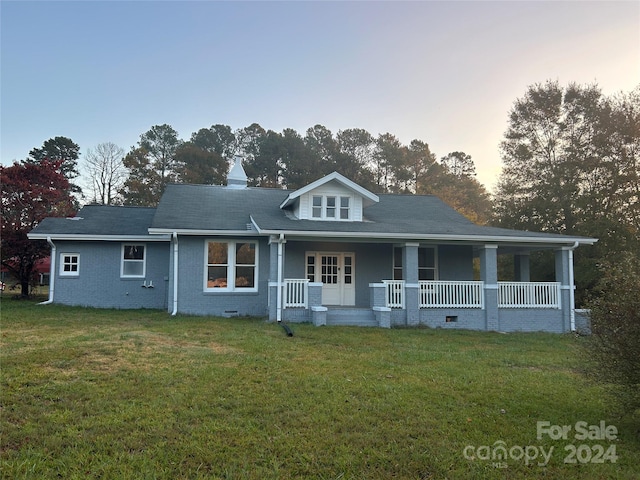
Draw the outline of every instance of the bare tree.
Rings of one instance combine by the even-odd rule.
[[[111,142],[99,144],[93,149],[88,149],[85,155],[86,166],[91,184],[92,196],[92,200],[96,203],[107,205],[122,203],[118,192],[121,188],[126,177],[126,170],[122,161],[125,153],[124,149]]]

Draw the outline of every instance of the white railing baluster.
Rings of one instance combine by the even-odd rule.
[[[498,282],[498,303],[499,308],[551,308],[556,309],[560,308],[560,284],[557,282]]]
[[[420,308],[484,308],[484,301],[483,282],[479,281],[419,281],[420,293]]]
[[[386,298],[386,306],[389,308],[405,308],[405,282],[402,280],[383,280],[382,283],[385,284],[386,288],[385,294]]]
[[[309,281],[306,279],[284,279],[284,308],[308,308],[308,285]]]

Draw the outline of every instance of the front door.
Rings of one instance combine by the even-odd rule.
[[[334,305],[351,306],[355,305],[355,257],[353,253],[327,253],[320,252],[307,255],[308,258],[313,257],[316,265],[319,267],[315,274],[315,281],[323,282],[322,299],[322,305]]]

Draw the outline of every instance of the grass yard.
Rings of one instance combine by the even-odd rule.
[[[579,374],[578,337],[547,334],[505,334],[423,329],[374,329],[293,325],[295,335],[287,338],[280,326],[253,319],[228,319],[169,316],[165,312],[97,310],[36,304],[3,298],[1,308],[1,478],[97,478],[362,479],[516,479],[520,478],[581,479],[638,478],[640,474],[639,415],[619,415],[610,405],[605,387],[589,385]],[[576,440],[576,422],[592,426],[604,422],[617,428],[617,438]],[[571,426],[566,439],[537,438],[537,421]]]

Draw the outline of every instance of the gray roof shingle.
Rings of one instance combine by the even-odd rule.
[[[421,238],[430,236],[471,236],[542,239],[566,241],[570,238],[584,238],[536,232],[531,232],[476,225],[435,196],[431,195],[407,195],[381,194],[379,202],[364,209],[364,222],[299,220],[278,206],[289,196],[290,190],[260,188],[230,189],[218,186],[194,185],[169,185],[163,195],[151,227],[160,230],[222,230],[244,231],[252,220],[260,231],[312,232],[320,234],[324,232],[370,234],[381,238],[386,234],[415,235]]]
[[[141,236],[148,235],[148,229],[155,213],[156,208],[116,206],[88,205],[82,208],[74,218],[55,218],[51,217],[43,219],[30,233],[37,235],[55,235],[59,234],[70,235],[134,236]]]
[[[171,184],[167,186],[158,207],[151,226],[156,229],[179,230],[246,230],[250,219],[252,213],[269,214],[280,212],[279,205],[286,197],[290,191],[276,189],[258,188],[233,189],[220,186]]]
[[[234,232],[247,231],[247,226],[253,222],[262,233],[295,232],[301,235],[331,233],[345,236],[370,234],[372,238],[383,238],[387,235],[414,236],[418,239],[445,237],[457,237],[480,236],[485,238],[531,240],[544,240],[549,242],[570,243],[577,239],[583,239],[585,243],[591,243],[591,239],[554,234],[513,230],[476,225],[435,196],[429,195],[401,195],[387,194],[379,195],[379,202],[364,209],[364,222],[298,220],[290,212],[278,208],[291,191],[287,190],[260,188],[231,189],[220,186],[174,184],[167,187],[157,208],[100,206],[96,205],[85,206],[77,215],[83,219],[46,218],[31,233],[38,235],[149,235],[149,227],[156,233],[175,231],[212,232]]]

